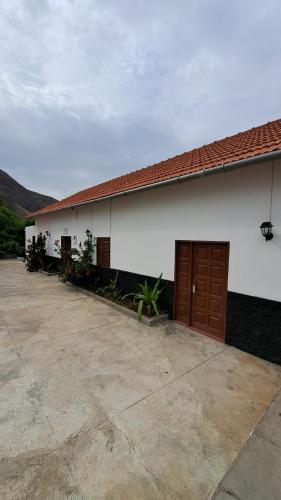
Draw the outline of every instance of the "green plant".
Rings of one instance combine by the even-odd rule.
[[[110,279],[108,285],[100,287],[97,288],[96,293],[101,296],[110,300],[112,300],[116,302],[121,302],[122,298],[122,290],[117,287],[118,275],[118,271],[117,271],[114,279]]]
[[[24,256],[25,248],[25,234],[24,229],[27,224],[25,220],[17,215],[0,199],[0,259],[11,256]]]
[[[45,268],[46,260],[46,236],[41,233],[35,238],[35,242],[31,242],[31,240],[28,240],[28,244],[26,254],[26,267],[28,271],[37,271]]]
[[[70,281],[79,284],[87,284],[92,276],[93,272],[92,263],[92,257],[95,244],[91,232],[86,229],[86,238],[83,244],[80,242],[77,248],[73,248],[69,251],[66,251],[57,244],[55,250],[61,257],[61,264],[59,274],[60,279],[63,281]]]
[[[155,284],[153,288],[148,286],[147,281],[143,284],[139,284],[140,289],[141,287],[141,292],[127,294],[122,298],[122,302],[127,296],[134,296],[134,300],[139,300],[138,307],[138,319],[140,322],[142,314],[143,306],[145,303],[147,310],[149,316],[151,313],[151,306],[155,313],[156,317],[159,317],[159,311],[157,306],[157,302],[160,294],[163,291],[158,289],[162,278],[162,273],[161,273]]]

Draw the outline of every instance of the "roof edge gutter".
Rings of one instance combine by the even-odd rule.
[[[41,214],[33,215],[36,217],[41,215],[50,214],[62,210],[85,205],[92,203],[97,203],[108,200],[111,200],[115,198],[153,189],[165,186],[184,182],[198,178],[228,171],[251,165],[281,158],[281,149],[276,151],[273,151],[256,156],[212,167],[180,176],[150,184],[126,190],[96,199],[74,204],[47,212]]]

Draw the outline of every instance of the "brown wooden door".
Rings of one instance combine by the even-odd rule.
[[[63,259],[70,253],[71,249],[71,236],[61,236],[61,256]]]
[[[184,323],[217,339],[224,340],[225,332],[226,307],[227,291],[228,261],[228,244],[224,243],[218,243],[177,241],[176,246],[175,279],[174,314],[174,318],[178,321]]]
[[[97,265],[103,267],[110,267],[110,237],[98,237],[97,240]]]
[[[191,275],[191,242],[177,242],[176,249],[176,265],[175,280],[176,284],[175,291],[175,319],[181,322],[189,324],[190,308],[190,297]]]
[[[226,244],[204,243],[193,243],[192,260],[192,274],[191,313],[190,326],[195,328],[219,339],[224,340],[225,332],[226,306],[227,281],[228,261],[228,247]]]

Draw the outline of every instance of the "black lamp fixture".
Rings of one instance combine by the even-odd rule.
[[[273,226],[271,222],[267,221],[269,222],[263,222],[260,226],[261,231],[263,236],[265,237],[266,241],[270,241],[273,237],[272,230]]]

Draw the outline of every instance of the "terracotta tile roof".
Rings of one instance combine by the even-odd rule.
[[[222,164],[227,164],[231,162],[256,156],[277,150],[281,150],[281,119],[279,119],[251,129],[198,148],[192,150],[152,165],[121,176],[76,193],[60,201],[54,203],[36,212],[31,215],[43,214],[95,200],[125,191],[181,176],[204,169],[209,169]]]

